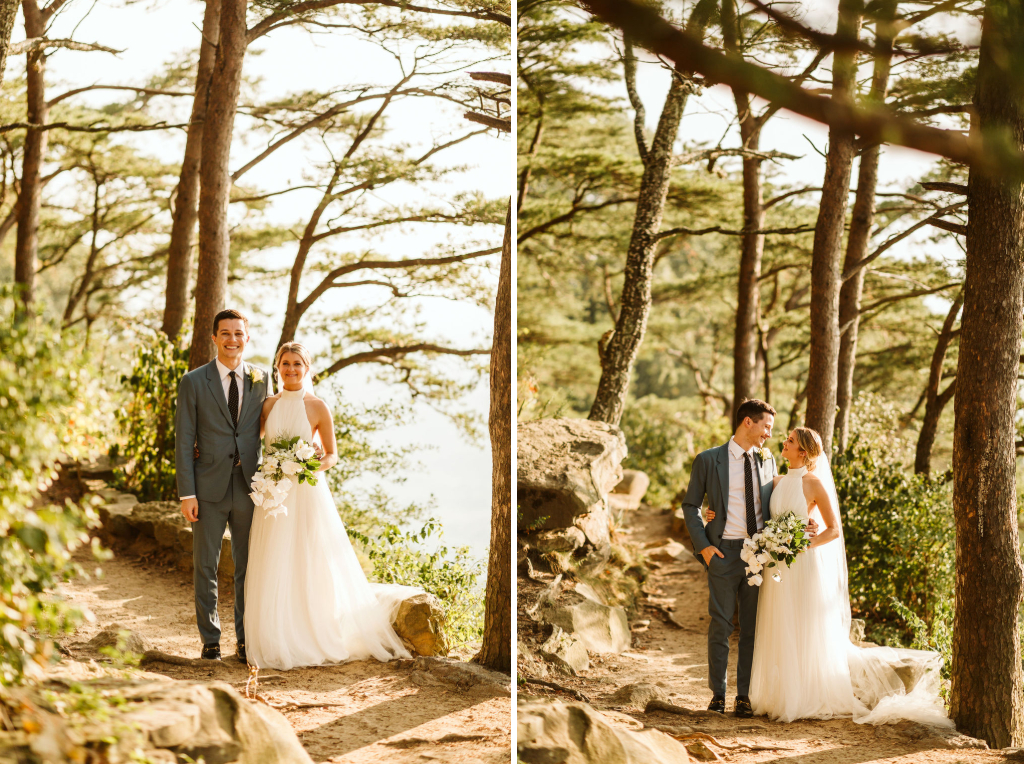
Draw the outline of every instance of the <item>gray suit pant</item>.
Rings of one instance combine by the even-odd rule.
[[[247,563],[249,540],[254,508],[241,467],[236,465],[232,471],[231,481],[223,500],[212,502],[199,500],[199,518],[193,525],[194,582],[197,624],[204,645],[219,643],[222,634],[217,606],[218,598],[218,569],[225,527],[230,525],[232,558],[234,563],[234,613],[236,638],[239,643],[244,643],[244,586]]]
[[[733,620],[738,600],[739,606],[739,650],[736,683],[738,696],[748,696],[754,645],[759,588],[746,583],[745,564],[740,557],[743,540],[722,540],[719,547],[725,558],[713,557],[708,569],[709,611],[710,620],[708,634],[709,686],[715,695],[726,696],[729,653],[729,639],[734,630]]]

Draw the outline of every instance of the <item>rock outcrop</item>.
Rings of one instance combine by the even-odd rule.
[[[612,510],[618,511],[639,509],[643,498],[650,485],[650,479],[646,473],[638,470],[625,469],[623,473],[623,478],[613,489],[609,497],[609,505]]]
[[[646,729],[637,731],[614,726],[601,714],[585,703],[568,703],[519,694],[517,711],[517,753],[519,760],[528,764],[606,764],[613,761],[619,764],[686,764],[690,759],[685,747],[668,735],[653,729]]]
[[[621,607],[606,605],[585,596],[574,590],[563,591],[557,586],[539,600],[532,614],[539,621],[555,626],[568,633],[590,651],[600,653],[620,653],[629,648],[632,640],[625,611]]]

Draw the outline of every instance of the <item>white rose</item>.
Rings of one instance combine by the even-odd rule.
[[[756,574],[751,576],[748,580],[748,585],[755,586],[760,586],[763,581],[762,575]]]
[[[311,458],[315,455],[315,450],[309,445],[304,443],[295,452],[297,458],[303,461],[305,461]]]
[[[292,476],[304,469],[302,465],[294,461],[289,461],[284,462],[281,466],[281,470],[285,475]]]

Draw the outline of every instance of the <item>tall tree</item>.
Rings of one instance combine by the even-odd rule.
[[[11,37],[18,10],[21,4],[20,0],[2,0],[0,3],[0,83],[2,83],[4,74],[6,70],[6,63],[9,50]]]
[[[511,671],[511,592],[512,588],[511,561],[512,548],[511,535],[512,408],[511,385],[512,364],[511,341],[511,202],[506,218],[494,320],[494,330],[490,364],[490,396],[489,429],[492,452],[492,507],[490,549],[485,598],[485,614],[483,642],[478,660],[482,665],[505,672]]]
[[[198,210],[203,127],[205,120],[220,31],[221,0],[206,0],[193,102],[182,163],[173,208],[173,223],[168,249],[166,288],[162,330],[172,342],[177,339],[187,313],[195,228],[198,217]]]
[[[849,416],[853,400],[853,386],[864,279],[868,269],[859,266],[867,255],[875,216],[875,194],[877,185],[880,144],[874,144],[862,149],[858,173],[858,181],[851,219],[839,298],[840,349],[838,359],[835,427],[839,451],[845,450],[849,436]],[[887,94],[893,46],[894,32],[893,24],[899,0],[886,0],[879,9],[876,21],[876,46],[878,50],[875,56],[871,87],[866,100],[873,104],[883,104]],[[846,275],[855,268],[852,276]]]
[[[246,21],[247,0],[221,0],[218,42],[215,61],[210,81],[205,123],[202,131],[198,210],[199,230],[199,259],[195,297],[195,309],[189,365],[192,370],[210,361],[215,353],[212,337],[213,316],[225,307],[230,244],[227,218],[231,185],[229,158],[248,36]]]
[[[807,394],[806,425],[820,433],[826,454],[830,454],[836,409],[839,344],[839,296],[841,284],[841,254],[853,160],[855,155],[855,134],[846,127],[834,125],[829,130],[829,147],[812,252],[812,279],[810,321],[811,330]],[[853,101],[856,82],[856,53],[850,45],[858,40],[863,0],[840,0],[836,37],[848,46],[834,51],[832,100]]]
[[[635,67],[630,38],[624,36],[627,91],[636,113],[635,130],[638,150],[644,166],[637,199],[633,228],[627,251],[618,316],[611,337],[600,347],[601,375],[589,419],[618,425],[623,413],[633,364],[645,335],[651,303],[654,258],[674,161],[673,150],[686,102],[693,88],[693,71],[678,67],[673,70],[670,87],[653,137],[648,148],[643,132],[644,110],[636,90]],[[717,5],[716,0],[699,0],[686,24],[688,33],[702,38]]]
[[[932,358],[927,386],[925,393],[925,411],[917,442],[915,458],[915,472],[919,474],[930,474],[931,457],[940,418],[944,409],[955,393],[955,378],[940,393],[940,385],[945,377],[944,370],[947,353],[955,334],[954,325],[963,305],[964,294],[962,288],[951,305],[938,336]]]
[[[972,165],[968,185],[967,253],[955,404],[953,462],[956,539],[956,603],[951,674],[951,717],[961,732],[984,739],[993,747],[1024,746],[1024,679],[1018,621],[1024,586],[1018,534],[1015,441],[1020,350],[1024,313],[1024,260],[1020,248],[1024,237],[1024,185],[1020,177]],[[1024,70],[1024,6],[1011,0],[988,0],[985,7],[971,133],[997,140],[1019,152],[1024,146],[1024,83],[1018,74]]]

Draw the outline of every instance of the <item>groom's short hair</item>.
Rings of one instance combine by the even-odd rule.
[[[239,311],[232,309],[225,309],[216,314],[213,321],[213,335],[216,335],[219,329],[219,324],[221,320],[237,319],[243,321],[247,334],[249,329],[249,322],[247,317]]]
[[[761,420],[766,413],[775,416],[777,412],[772,406],[763,400],[755,399],[749,399],[740,404],[737,410],[734,424],[734,428],[738,428],[740,424],[746,417],[750,417],[752,421],[757,422]]]

